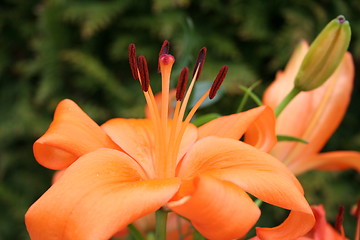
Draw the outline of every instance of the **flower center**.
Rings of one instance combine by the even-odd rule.
[[[205,61],[206,53],[206,48],[202,48],[199,53],[194,69],[191,82],[187,89],[188,75],[189,71],[187,67],[184,67],[180,75],[176,91],[176,105],[172,119],[169,119],[170,87],[170,80],[171,72],[175,59],[172,55],[168,54],[169,50],[169,42],[165,40],[159,54],[159,65],[158,70],[161,74],[162,88],[160,110],[156,102],[150,84],[147,62],[145,57],[141,56],[136,59],[136,49],[134,44],[129,44],[129,62],[134,79],[139,81],[149,108],[151,119],[154,129],[154,140],[155,154],[154,163],[155,173],[158,178],[175,177],[176,165],[180,159],[179,153],[181,142],[184,136],[186,129],[195,113],[207,96],[211,99],[215,97],[216,93],[224,79],[228,70],[228,66],[223,66],[220,70],[212,86],[198,101],[185,117],[185,113],[188,102],[196,80],[200,77],[201,71]]]

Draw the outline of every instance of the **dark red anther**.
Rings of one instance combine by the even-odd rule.
[[[163,43],[159,53],[159,59],[160,57],[160,56],[164,54],[168,54],[169,53],[170,45],[169,41],[165,40]],[[160,64],[158,64],[158,71],[160,74]]]
[[[205,61],[207,49],[204,46],[199,52],[195,66],[193,72],[192,76],[193,78],[195,74],[197,69],[198,69],[197,75],[195,80],[199,80],[197,79],[199,78]]]
[[[212,99],[214,98],[216,94],[224,80],[228,71],[228,66],[225,65],[221,67],[218,74],[211,87],[209,94],[209,98]]]
[[[334,226],[337,231],[341,234],[345,233],[344,232],[343,226],[344,216],[344,210],[345,210],[344,206],[340,206],[337,214],[335,222],[335,226]]]
[[[138,60],[138,64],[140,76],[142,91],[147,92],[149,87],[150,82],[148,68],[147,62],[145,57],[143,56],[139,56]]]
[[[176,100],[178,101],[182,101],[184,97],[188,80],[188,76],[189,70],[187,67],[184,67],[181,72],[178,81],[176,91]]]
[[[135,80],[138,80],[138,73],[137,69],[138,69],[136,57],[136,49],[135,44],[130,44],[128,48],[128,52],[129,62],[131,70],[132,75]]]

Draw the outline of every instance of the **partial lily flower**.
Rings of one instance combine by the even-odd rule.
[[[317,205],[311,207],[315,217],[316,221],[315,225],[314,226],[310,232],[305,235],[298,238],[295,240],[347,240],[349,239],[345,237],[344,232],[339,229],[336,229],[327,222],[326,217],[326,213],[322,205]],[[339,213],[338,218],[339,223],[336,224],[340,225],[338,227],[342,229],[342,216],[343,212],[340,211],[340,215]],[[257,236],[250,239],[248,240],[262,240]]]
[[[225,77],[227,70],[226,66],[222,67],[212,86],[185,117],[185,111],[192,89],[201,72],[205,60],[206,48],[200,51],[191,82],[187,89],[188,70],[183,70],[179,80],[176,97],[177,101],[172,120],[168,117],[170,77],[174,57],[168,54],[169,44],[166,40],[159,54],[159,66],[162,82],[161,108],[156,103],[150,84],[146,59],[142,56],[136,57],[135,45],[131,44],[129,48],[130,64],[134,78],[139,82],[149,107],[150,119],[132,119],[114,118],[99,126],[71,100],[62,100],[56,109],[54,119],[48,130],[34,145],[34,154],[38,162],[45,167],[57,170],[66,169],[56,181],[29,209],[25,217],[27,229],[32,239],[108,239],[131,223],[159,209],[170,210],[190,220],[193,226],[204,236],[209,239],[220,240],[239,238],[245,235],[260,217],[260,210],[247,193],[274,205],[290,210],[289,216],[280,226],[272,228],[257,228],[257,234],[263,239],[291,239],[303,235],[311,229],[315,220],[310,207],[304,197],[301,185],[292,173],[280,162],[262,150],[268,150],[276,143],[275,130],[275,118],[270,108],[264,106],[216,120],[198,128],[191,124],[190,120],[204,99],[208,97],[213,98]],[[245,143],[238,140],[245,134]],[[301,223],[303,227],[299,228],[293,222]]]
[[[323,153],[319,153],[339,125],[344,116],[349,103],[353,86],[354,70],[354,66],[351,54],[347,52],[336,71],[331,76],[324,85],[314,90],[300,93],[293,100],[282,112],[277,119],[276,131],[278,135],[286,135],[302,139],[309,142],[307,144],[299,142],[278,142],[275,147],[271,150],[271,154],[288,166],[291,171],[298,175],[310,170],[316,169],[321,170],[342,170],[351,168],[360,171],[360,153],[355,151],[338,151]],[[284,71],[278,72],[275,80],[264,93],[263,100],[264,104],[269,106],[275,109],[288,92],[293,88],[296,75],[299,69],[303,59],[308,50],[308,44],[303,41],[296,49]]]

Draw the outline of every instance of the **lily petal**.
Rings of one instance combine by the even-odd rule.
[[[245,191],[266,202],[292,211],[283,224],[275,228],[263,230],[259,229],[260,232],[264,232],[263,236],[271,236],[263,239],[289,239],[301,236],[310,230],[314,223],[314,217],[310,207],[303,196],[303,191],[301,185],[290,171],[281,162],[269,155],[251,146],[241,142],[230,139],[211,137],[207,137],[197,142],[190,150],[183,160],[178,171],[178,176],[185,179],[190,179],[198,174],[206,173],[218,179],[231,182],[238,186]],[[295,222],[303,222],[301,228],[293,228],[289,226]],[[288,236],[284,238],[275,238],[282,235]]]
[[[149,177],[154,175],[153,163],[155,155],[154,151],[155,147],[154,132],[153,125],[150,120],[144,119],[128,119],[116,118],[108,121],[101,125],[101,127],[116,144],[120,146],[123,150],[125,152],[133,158],[145,170],[146,170]]]
[[[203,138],[209,136],[213,136],[236,139],[240,139],[245,133],[245,142],[246,142],[264,151],[268,151],[274,146],[277,141],[275,131],[275,117],[271,109],[265,106],[261,106],[247,111],[218,118],[207,123],[200,127],[199,128],[199,138]]]
[[[204,172],[217,170],[221,171],[235,169],[235,171],[245,171],[258,172],[259,175],[264,174],[272,174],[286,176],[290,182],[286,181],[290,184],[295,184],[298,190],[302,192],[303,190],[299,182],[286,166],[270,155],[259,150],[243,142],[227,138],[222,138],[210,136],[199,140],[192,147],[179,165],[178,164],[177,175],[183,179],[191,179]]]
[[[308,232],[311,229],[315,222],[314,216],[307,212],[297,211],[291,211],[287,219],[280,225],[276,227],[272,228],[256,228],[256,232],[260,239],[265,240],[277,240],[290,239],[294,239],[294,234],[298,235],[298,237],[302,236]]]
[[[294,86],[294,80],[304,58],[307,52],[309,47],[306,41],[301,41],[300,43],[294,51],[284,71],[278,71],[274,82],[268,87],[264,93],[263,98],[263,103],[270,106],[274,109],[283,99],[290,91]]]
[[[54,119],[46,133],[33,144],[33,149],[36,160],[42,165],[48,168],[57,170],[66,168],[71,164],[79,157],[85,154],[100,148],[107,148],[120,149],[92,119],[87,114],[82,111],[78,105],[69,99],[65,99],[58,104],[55,112]]]
[[[256,222],[260,215],[260,210],[248,195],[241,189],[233,183],[219,180],[210,176],[203,174],[194,179],[195,191],[190,193],[181,200],[171,202],[167,205],[174,211],[190,220],[195,228],[205,237],[212,240],[224,240],[238,238],[244,236]]]
[[[155,162],[155,144],[153,123],[148,119],[124,119],[118,118],[116,119],[112,119],[108,121],[101,126],[114,142],[118,144],[121,148],[138,162],[143,168],[147,170],[149,176],[154,176],[154,171],[153,167]],[[188,149],[190,145],[194,143],[197,137],[197,130],[195,126],[191,124],[189,124],[182,139],[179,152],[179,159],[183,156]],[[169,124],[173,123],[169,120]]]
[[[68,168],[60,179],[32,205],[26,214],[26,225],[31,238],[40,240],[57,239],[76,239],[80,240],[95,239],[109,239],[118,231],[137,219],[156,210],[165,204],[175,193],[179,187],[181,181],[177,178],[146,180],[145,175],[140,166],[124,153],[110,149],[101,149],[81,157]]]
[[[316,169],[321,170],[325,170],[330,171],[339,170],[354,169],[360,172],[360,153],[355,151],[335,151],[329,152],[324,153],[316,154],[307,158],[305,158],[301,161],[298,161],[288,167],[293,170],[294,174],[300,174],[307,171]]]

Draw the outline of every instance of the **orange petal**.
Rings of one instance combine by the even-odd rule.
[[[295,211],[291,211],[287,219],[280,225],[276,227],[272,228],[256,228],[257,235],[263,240],[275,240],[294,239],[294,235],[299,237],[307,233],[311,229],[315,222],[314,216],[308,212]]]
[[[302,191],[301,185],[287,167],[270,155],[259,150],[243,142],[227,138],[211,137],[206,137],[196,142],[188,152],[178,167],[177,171],[177,175],[183,179],[191,179],[195,177],[199,174],[207,171],[220,170],[229,170],[234,169],[237,171],[256,173],[260,176],[263,174],[270,174],[285,176],[292,181],[283,184],[295,184],[298,190]],[[249,181],[251,181],[251,176]]]
[[[214,136],[237,139],[240,139],[246,131],[245,139],[245,143],[246,142],[264,151],[267,151],[271,149],[277,141],[275,133],[275,117],[271,109],[265,106],[261,106],[247,111],[218,118],[207,123],[200,127],[199,128],[199,138],[203,138],[209,136]]]
[[[195,181],[195,191],[188,194],[189,195],[178,201],[169,202],[168,207],[190,220],[195,228],[205,237],[214,240],[223,240],[239,238],[245,235],[257,221],[260,215],[260,210],[246,193],[234,184],[226,181],[222,181],[206,175],[201,175],[193,181]]]
[[[65,99],[58,104],[55,112],[54,119],[46,133],[34,143],[33,149],[36,160],[42,165],[48,168],[59,170],[67,167],[75,161],[79,157],[85,154],[100,148],[107,148],[120,149],[93,120],[85,113],[80,109],[78,105],[69,99]]]
[[[133,158],[146,170],[149,177],[154,176],[154,172],[153,163],[155,155],[154,149],[155,149],[154,131],[152,122],[147,119],[127,119],[115,118],[117,119],[112,119],[104,123],[101,127],[116,144],[120,146],[123,150]]]
[[[294,81],[299,68],[300,68],[301,63],[307,52],[309,47],[306,41],[301,41],[300,43],[294,51],[284,71],[280,71],[278,72],[274,81],[265,91],[263,97],[263,103],[275,109],[276,107],[290,91],[294,86]]]
[[[63,175],[65,173],[66,169],[61,170],[57,171],[53,174],[52,180],[52,184],[53,184],[59,180]]]
[[[118,144],[122,149],[132,157],[148,172],[148,176],[154,176],[153,164],[155,163],[155,142],[154,136],[155,134],[152,122],[148,119],[122,119],[118,118],[116,119],[112,119],[108,121],[101,126],[114,142]],[[186,130],[180,146],[179,158],[183,156],[189,147],[197,138],[197,128],[191,124],[189,124]],[[173,122],[169,121],[169,125]]]
[[[109,239],[120,229],[124,228],[131,222],[156,210],[162,206],[172,197],[179,187],[180,182],[178,178],[150,180],[145,180],[145,174],[138,165],[130,157],[123,153],[112,149],[99,149],[80,158],[69,167],[61,178],[30,207],[25,217],[27,228],[32,239],[44,240],[51,239],[75,239],[79,240],[96,239]]]
[[[293,169],[294,174],[300,174],[307,171],[315,169],[322,170],[332,171],[336,171],[350,169],[354,169],[360,172],[360,152],[350,151],[332,151],[334,152],[329,152],[317,154],[314,155],[296,162],[288,168]]]
[[[273,236],[275,240],[276,235],[286,235],[285,239],[289,239],[301,236],[310,230],[315,221],[310,207],[304,197],[302,189],[300,184],[294,176],[281,162],[269,155],[251,146],[241,142],[230,139],[212,137],[208,137],[198,141],[184,158],[178,170],[178,176],[185,179],[189,179],[197,174],[206,173],[224,181],[228,181],[235,184],[245,191],[270,204],[291,210],[291,213],[287,220],[279,227],[264,231],[266,235]],[[293,228],[289,226],[295,222],[301,222],[306,221],[302,224],[303,228]]]
[[[288,105],[280,115],[277,121],[277,134],[294,136],[309,141],[309,143],[305,144],[297,142],[280,142],[274,148],[271,153],[279,159],[287,164],[291,162],[295,162],[319,152],[336,129],[340,123],[345,113],[350,100],[351,91],[353,87],[354,69],[353,61],[350,53],[347,53],[338,69],[335,72],[323,86],[310,92],[302,92]],[[295,80],[288,77],[287,81],[293,82]],[[265,105],[268,102],[264,101]]]

